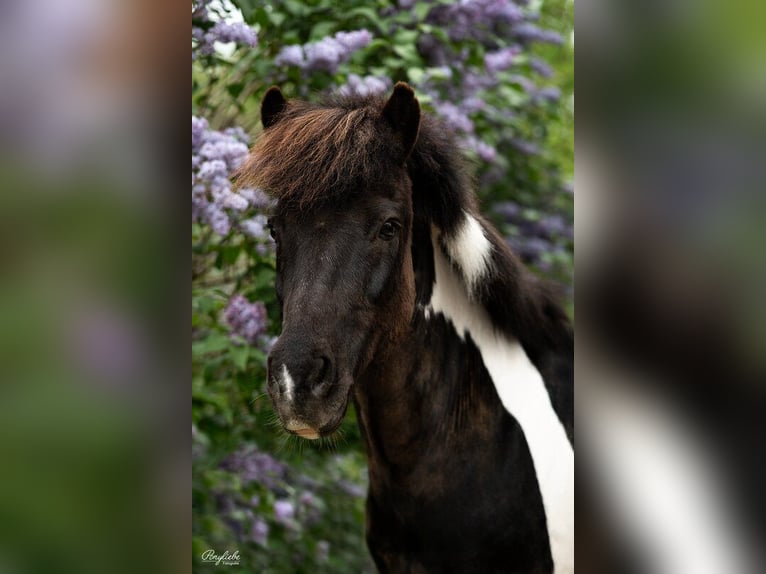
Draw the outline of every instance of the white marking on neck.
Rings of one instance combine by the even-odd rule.
[[[443,236],[444,245],[450,257],[461,270],[468,288],[469,295],[473,295],[480,280],[484,276],[489,274],[491,267],[492,246],[480,222],[472,215],[464,211],[464,219],[453,234]]]
[[[439,230],[434,228],[432,235],[434,257],[435,283],[426,315],[440,313],[451,322],[462,340],[468,333],[480,352],[485,366],[491,377],[504,407],[519,423],[524,433],[533,461],[545,510],[549,538],[555,574],[574,573],[574,454],[563,426],[555,412],[541,375],[530,361],[519,342],[496,331],[484,307],[469,297],[465,283],[457,275],[439,246]],[[465,245],[460,251],[466,253],[470,251]],[[462,268],[467,278],[466,268]]]
[[[286,364],[283,364],[281,373],[282,383],[284,384],[285,390],[284,392],[286,400],[291,401],[293,398],[294,382],[287,368]]]

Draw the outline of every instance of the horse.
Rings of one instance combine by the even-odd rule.
[[[366,542],[380,573],[566,573],[574,570],[573,329],[552,288],[527,270],[479,209],[470,172],[454,138],[435,117],[423,112],[412,88],[399,82],[388,97],[332,97],[318,104],[286,99],[278,87],[269,88],[261,103],[262,132],[237,177],[240,183],[264,188],[277,202],[268,224],[276,244],[276,293],[282,314],[282,332],[267,358],[267,389],[279,420],[288,432],[310,440],[333,434],[353,400],[368,459],[369,488],[366,503]]]

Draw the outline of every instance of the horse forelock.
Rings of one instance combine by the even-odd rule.
[[[236,178],[238,184],[260,187],[283,204],[304,207],[324,201],[340,199],[363,188],[367,182],[378,182],[389,173],[392,161],[390,135],[381,127],[379,119],[383,102],[371,99],[363,100],[337,100],[321,105],[291,100],[276,123],[264,131],[253,146],[249,158],[238,172]]]

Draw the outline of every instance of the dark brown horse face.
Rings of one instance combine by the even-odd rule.
[[[279,418],[287,430],[308,439],[330,434],[341,424],[353,385],[359,381],[375,354],[402,335],[414,312],[415,291],[411,250],[412,207],[411,184],[405,165],[419,133],[420,109],[413,90],[404,84],[397,84],[387,102],[370,100],[362,108],[322,107],[286,101],[277,87],[269,89],[260,107],[264,130],[245,169],[250,183],[267,189],[278,199],[278,211],[270,223],[277,246],[277,293],[282,309],[282,333],[268,359],[268,389]]]
[[[385,195],[369,190],[342,204],[302,213],[282,213],[272,218],[271,225],[278,246],[277,267],[277,291],[282,307],[283,322],[282,334],[269,355],[269,394],[286,430],[307,438],[315,438],[329,434],[339,426],[345,414],[352,385],[367,366],[381,343],[395,337],[413,316],[414,286],[410,251],[411,207],[408,179],[402,170],[398,182],[392,181]]]

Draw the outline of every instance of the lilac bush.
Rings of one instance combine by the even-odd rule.
[[[275,65],[286,65],[298,67],[308,72],[324,71],[330,73],[335,73],[340,65],[349,60],[354,53],[368,45],[372,40],[372,34],[365,29],[348,32],[339,32],[332,36],[326,37],[316,42],[308,43],[304,45],[285,45],[275,58]]]
[[[232,42],[240,45],[253,47],[257,45],[258,35],[254,28],[242,22],[229,22],[219,19],[214,21],[210,0],[197,0],[192,2],[192,58],[199,56],[210,56],[214,54],[216,43],[228,43]]]
[[[192,221],[206,223],[219,235],[227,235],[231,228],[231,213],[242,212],[249,206],[249,202],[242,193],[233,193],[230,177],[234,170],[241,165],[248,153],[247,141],[242,131],[234,129],[219,131],[209,129],[207,122],[204,118],[192,116]]]

